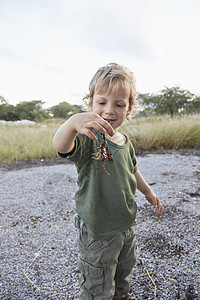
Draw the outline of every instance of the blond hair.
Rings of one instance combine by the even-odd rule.
[[[130,85],[130,89],[129,104],[132,108],[134,106],[136,97],[136,93],[135,80],[133,74],[127,67],[120,65],[116,63],[112,63],[108,64],[103,67],[99,68],[93,77],[89,85],[89,92],[83,99],[87,105],[91,107],[92,105],[94,93],[96,93],[100,91],[101,90],[108,90],[108,92],[113,91],[113,88],[114,89],[120,85],[123,87],[126,87],[128,82]]]

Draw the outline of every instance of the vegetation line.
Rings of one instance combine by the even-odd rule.
[[[168,116],[135,118],[130,121],[127,121],[119,130],[130,138],[136,150],[140,149],[149,151],[153,150],[180,149],[200,149],[200,115],[196,115],[184,115],[173,117]],[[53,136],[58,128],[64,121],[63,119],[49,119],[44,122],[29,126],[0,126],[0,137],[1,141],[0,146],[0,163],[25,160],[30,159],[53,158],[57,156],[56,152],[53,148],[52,143]]]
[[[139,94],[137,100],[136,109],[134,108],[135,117],[120,128],[121,132],[129,136],[136,150],[141,149],[145,151],[173,149],[200,149],[200,97],[186,90],[181,89],[176,86],[171,88],[166,88],[155,94]],[[45,102],[38,100],[20,102],[15,106],[9,104],[6,99],[0,96],[0,120],[11,121],[27,119],[38,123],[36,125],[16,126],[11,127],[0,125],[0,136],[1,140],[0,147],[0,163],[14,161],[32,159],[51,158],[56,157],[56,153],[52,146],[52,140],[55,133],[59,126],[71,115],[85,111],[83,107],[78,105],[72,105],[64,101],[47,109],[42,107]]]

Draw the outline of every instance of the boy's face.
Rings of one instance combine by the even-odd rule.
[[[129,105],[130,87],[127,86],[123,87],[120,85],[114,89],[113,90],[113,91],[108,92],[105,90],[101,90],[94,94],[93,98],[92,107],[92,111],[96,113],[102,117],[104,119],[109,122],[111,126],[115,129],[119,127],[125,120],[128,115],[130,114],[132,107]]]

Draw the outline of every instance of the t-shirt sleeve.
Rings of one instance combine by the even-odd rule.
[[[133,159],[134,169],[134,174],[137,170],[137,160],[135,155]]]
[[[85,136],[86,135],[78,134],[75,140],[75,144],[74,148],[71,152],[63,154],[58,152],[58,154],[61,158],[65,158],[73,162],[78,163],[82,161],[83,157],[85,157],[87,153],[88,144],[90,139]]]
[[[73,155],[74,152],[76,147],[76,142],[75,140],[75,145],[72,151],[71,151],[67,153],[63,153],[57,152],[58,155],[62,158],[68,158]]]
[[[137,161],[134,148],[132,148],[133,151],[132,156],[133,166],[134,166],[133,169],[134,174],[137,170]]]

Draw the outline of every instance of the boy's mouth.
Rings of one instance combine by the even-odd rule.
[[[103,119],[109,123],[111,123],[115,120],[109,119],[107,119],[105,118]]]

